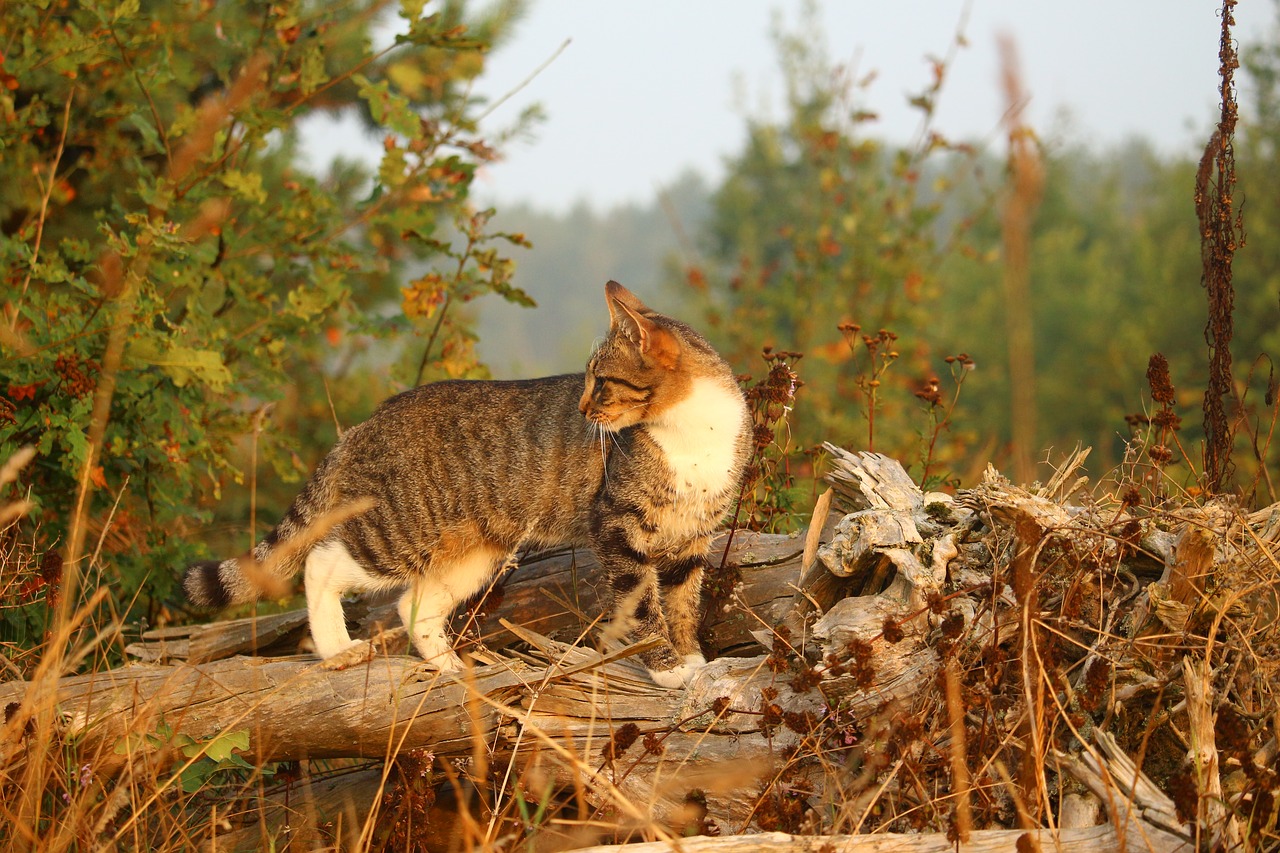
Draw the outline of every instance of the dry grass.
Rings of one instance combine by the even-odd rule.
[[[552,850],[592,844],[764,830],[823,835],[940,831],[955,839],[989,828],[1063,828],[1070,800],[1102,811],[1132,798],[1131,785],[1112,781],[1100,797],[1070,771],[1071,764],[1097,756],[1103,731],[1167,798],[1197,845],[1280,850],[1276,821],[1276,736],[1280,710],[1280,508],[1250,514],[1226,502],[1144,501],[1164,472],[1136,445],[1129,466],[1090,493],[1076,477],[1083,454],[1072,457],[1044,487],[1023,491],[998,479],[963,496],[971,512],[937,520],[956,540],[947,586],[920,610],[887,621],[877,637],[850,643],[815,671],[812,639],[775,632],[771,653],[669,711],[654,712],[657,692],[623,660],[603,663],[591,653],[509,625],[523,639],[495,659],[536,675],[517,690],[493,690],[479,670],[463,679],[459,739],[428,750],[410,738],[411,720],[390,727],[381,758],[243,762],[251,713],[225,719],[218,735],[193,739],[182,732],[209,706],[173,706],[141,693],[112,739],[95,738],[57,692],[60,678],[77,669],[107,678],[105,649],[121,643],[119,623],[100,617],[102,594],[94,596],[48,637],[67,654],[11,656],[7,674],[26,673],[25,699],[7,707],[0,742],[0,836],[5,849],[137,849]],[[915,623],[937,675],[909,695],[876,700],[887,684],[883,661]],[[12,543],[5,551],[5,577],[32,577],[33,550]],[[267,708],[304,688],[301,676],[254,700]],[[730,738],[751,746],[733,757],[716,752]],[[442,680],[421,693],[419,712],[447,684]],[[860,594],[877,594],[892,578],[881,578]]]

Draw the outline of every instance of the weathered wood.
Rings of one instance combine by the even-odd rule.
[[[925,503],[923,494],[898,461],[882,454],[871,452],[852,453],[826,441],[822,448],[829,454],[827,479],[835,491],[836,498],[847,511],[854,512],[867,509],[888,509],[911,513],[916,511]]]
[[[384,770],[381,765],[370,769],[345,770],[314,779],[304,778],[294,783],[277,786],[252,804],[251,810],[245,813],[223,813],[219,822],[205,825],[201,834],[191,836],[191,842],[209,853],[227,853],[282,849],[287,844],[297,845],[293,849],[325,849],[329,836],[335,836],[342,849],[358,849],[358,841],[378,797],[384,791]]]
[[[772,832],[740,836],[682,838],[678,843],[665,841],[580,848],[575,853],[758,853],[829,853],[953,853],[958,847],[943,834],[912,834],[880,833],[867,835],[798,836]],[[1136,850],[1156,853],[1175,853],[1194,849],[1190,844],[1132,822],[1118,831],[1111,824],[1084,829],[1038,830],[977,830],[961,848],[967,853],[1018,853],[1025,850],[1054,850],[1063,853],[1131,853]]]
[[[75,740],[85,754],[96,755],[95,771],[107,777],[132,759],[128,751],[116,755],[116,745],[147,749],[129,733],[156,731],[160,721],[201,742],[227,731],[249,731],[251,744],[243,756],[252,763],[332,757],[382,758],[409,749],[429,749],[441,760],[466,759],[481,744],[504,743],[492,760],[504,760],[519,742],[522,761],[549,755],[565,782],[586,772],[584,783],[602,805],[640,804],[646,820],[677,810],[694,787],[705,790],[718,816],[745,824],[758,783],[772,768],[765,756],[789,739],[786,733],[767,738],[758,731],[762,688],[773,681],[763,659],[720,659],[707,666],[687,693],[654,686],[637,662],[627,659],[585,669],[597,653],[546,641],[553,660],[540,668],[511,658],[461,674],[441,674],[423,669],[421,662],[408,656],[380,657],[360,666],[334,672],[310,660],[235,658],[200,665],[136,666],[61,681],[57,701],[65,737]],[[661,735],[661,750],[653,755],[638,744],[609,758],[601,750],[615,731],[626,722]],[[0,704],[23,699],[19,684],[0,685]],[[709,709],[719,696],[729,697],[733,711],[717,718]],[[816,699],[796,698],[811,708]]]
[[[407,656],[378,657],[365,665],[335,672],[311,658],[266,659],[238,657],[209,663],[166,666],[137,665],[60,680],[55,698],[63,733],[91,751],[98,748],[108,762],[129,733],[154,731],[161,720],[197,740],[209,739],[224,731],[249,730],[251,743],[244,757],[255,762],[334,757],[384,758],[390,748],[408,749],[428,746],[444,752],[469,750],[471,730],[493,731],[498,716],[491,706],[476,706],[467,700],[478,693],[498,702],[511,702],[533,673],[517,661],[479,668],[473,674],[443,675],[423,668],[421,661]],[[21,681],[0,684],[0,706],[40,699],[38,690]]]
[[[1212,675],[1206,661],[1194,661],[1188,656],[1181,659],[1191,747],[1187,759],[1190,765],[1196,768],[1199,787],[1199,802],[1204,814],[1199,816],[1202,825],[1212,828],[1211,849],[1239,849],[1243,836],[1239,822],[1228,810],[1224,797],[1216,741]]]
[[[1132,760],[1124,753],[1111,735],[1096,729],[1093,737],[1098,750],[1085,750],[1073,755],[1057,754],[1056,758],[1067,771],[1090,790],[1107,808],[1113,821],[1140,820],[1142,828],[1156,834],[1186,841],[1190,836],[1187,827],[1177,819],[1175,804],[1144,774],[1140,772]]]
[[[836,526],[837,539],[818,549],[818,557],[828,570],[837,576],[846,577],[866,572],[879,562],[877,556],[885,550],[906,548],[924,543],[910,513],[896,510],[870,509],[847,514]]]
[[[1234,605],[1232,616],[1239,618],[1246,615],[1238,600],[1206,599],[1205,586],[1210,577],[1215,577],[1220,589],[1246,589],[1259,579],[1247,576],[1254,560],[1235,558],[1225,553],[1226,543],[1231,543],[1245,553],[1260,548],[1266,540],[1259,537],[1246,535],[1247,521],[1232,507],[1222,502],[1215,502],[1202,507],[1184,509],[1182,523],[1171,533],[1166,535],[1163,572],[1158,580],[1145,588],[1145,599],[1138,602],[1136,624],[1143,625],[1151,615],[1157,621],[1149,625],[1147,633],[1182,632],[1188,628],[1188,622],[1195,610],[1215,610]],[[1258,512],[1255,517],[1266,537],[1270,516]],[[1253,596],[1254,603],[1265,605],[1267,596]],[[1275,589],[1272,585],[1270,600],[1275,601]]]
[[[172,660],[185,660],[192,663],[205,662],[266,649],[280,642],[296,644],[307,624],[306,610],[295,610],[284,613],[270,614],[244,619],[217,622],[206,625],[175,626],[145,632],[143,641],[126,646],[126,652],[144,662],[163,663]]]

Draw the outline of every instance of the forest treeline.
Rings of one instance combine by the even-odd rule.
[[[485,210],[472,191],[473,176],[538,115],[495,129],[470,84],[484,72],[486,54],[517,28],[522,5],[362,1],[338,11],[290,0],[262,9],[136,1],[8,4],[2,8],[0,257],[6,281],[0,332],[0,457],[31,444],[38,454],[9,491],[33,503],[27,518],[5,535],[14,571],[0,591],[10,603],[52,602],[106,584],[131,625],[185,617],[174,585],[184,563],[202,555],[240,551],[271,525],[342,428],[362,420],[384,396],[426,380],[578,370],[605,322],[596,293],[612,277],[705,330],[740,372],[759,380],[782,361],[804,382],[772,449],[794,478],[776,489],[786,507],[802,514],[820,441],[896,454],[930,487],[968,484],[987,462],[1011,459],[1010,363],[1033,365],[1036,459],[1091,444],[1094,476],[1125,462],[1126,442],[1151,430],[1147,365],[1155,352],[1167,357],[1181,429],[1167,488],[1197,488],[1200,399],[1206,382],[1205,307],[1193,196],[1197,158],[1158,153],[1142,139],[1112,150],[1042,138],[1023,128],[1044,179],[1028,221],[1031,350],[1010,353],[1004,272],[1010,168],[1002,141],[976,149],[931,122],[947,68],[911,97],[923,120],[920,137],[902,146],[882,139],[864,102],[864,83],[818,53],[803,24],[776,37],[787,100],[781,119],[745,119],[744,140],[716,186],[694,174],[678,178],[647,206],[550,215],[525,207]],[[1245,100],[1235,150],[1249,244],[1235,256],[1238,474],[1231,487],[1270,501],[1275,384],[1270,357],[1280,347],[1280,199],[1269,189],[1280,155],[1280,44],[1244,46]],[[322,175],[298,154],[298,122],[317,112],[358,114],[384,145],[378,165],[340,162]],[[39,607],[0,609],[6,639],[39,636],[47,619]]]
[[[969,482],[988,462],[1005,465],[1011,457],[1010,359],[1031,361],[1037,427],[1032,455],[1041,463],[1082,444],[1094,448],[1088,470],[1100,476],[1124,462],[1127,447],[1141,440],[1153,408],[1146,375],[1152,354],[1166,356],[1175,388],[1184,450],[1170,473],[1194,492],[1199,474],[1200,408],[1207,378],[1206,309],[1195,198],[1198,152],[1163,153],[1141,136],[1114,146],[1033,136],[1042,182],[1030,220],[1029,309],[1033,333],[1031,351],[1011,353],[1001,214],[1012,184],[1004,139],[974,148],[930,124],[937,87],[915,96],[925,129],[911,145],[895,146],[877,136],[874,116],[862,110],[860,84],[814,55],[813,40],[782,32],[777,39],[790,102],[784,120],[748,121],[745,146],[728,160],[725,179],[715,187],[699,174],[682,174],[647,204],[597,211],[583,204],[560,216],[522,207],[499,214],[519,221],[536,248],[520,255],[513,280],[539,299],[538,311],[480,307],[481,352],[493,367],[518,373],[576,369],[578,343],[600,322],[582,284],[611,274],[711,325],[711,336],[744,374],[763,372],[762,346],[804,354],[796,369],[805,383],[790,419],[791,449],[804,450],[826,440],[889,452],[918,464],[933,441],[934,471],[955,482]],[[1269,176],[1277,170],[1280,52],[1272,43],[1244,46],[1242,121],[1236,142],[1236,201],[1245,211],[1246,243],[1235,258],[1236,437],[1246,461],[1235,485],[1274,499],[1265,463],[1277,459],[1270,442],[1277,383],[1272,360],[1280,345],[1280,267],[1269,244],[1280,218]],[[873,395],[879,425],[867,423]],[[1215,117],[1205,116],[1207,144]]]
[[[799,445],[834,437],[850,446],[866,445],[865,399],[857,384],[862,345],[850,346],[839,324],[857,323],[865,334],[885,328],[897,334],[901,361],[889,370],[911,394],[882,402],[907,420],[881,432],[884,449],[914,456],[913,440],[927,421],[927,403],[910,398],[937,376],[949,382],[946,356],[966,353],[975,361],[950,431],[955,459],[966,457],[979,467],[1008,456],[1008,363],[997,210],[975,183],[964,190],[978,212],[961,243],[931,265],[863,283],[863,292],[837,286],[821,271],[794,283],[769,280],[759,294],[736,305],[732,250],[717,249],[720,227],[745,227],[728,212],[714,214],[725,193],[689,172],[674,182],[663,200],[600,211],[583,204],[561,215],[523,206],[502,210],[496,221],[519,222],[535,248],[517,255],[513,281],[539,302],[536,311],[491,300],[477,305],[478,354],[496,375],[527,376],[580,369],[582,347],[600,333],[599,307],[583,297],[602,276],[628,281],[663,305],[678,305],[692,316],[718,318],[728,305],[760,312],[740,321],[718,320],[712,335],[744,373],[759,372],[763,345],[805,353],[798,369],[806,382],[793,419]],[[1044,149],[1045,197],[1035,217],[1032,276],[1040,447],[1067,450],[1080,442],[1095,447],[1093,470],[1118,463],[1131,436],[1132,417],[1150,406],[1145,376],[1150,355],[1160,351],[1170,359],[1190,442],[1196,442],[1199,402],[1207,372],[1199,242],[1192,198],[1196,161],[1159,152],[1146,140],[1105,149],[1048,143]],[[1280,315],[1280,281],[1265,252],[1255,253],[1271,200],[1251,192],[1250,175],[1266,175],[1272,160],[1238,154],[1251,240],[1238,260],[1237,296],[1248,312],[1239,316],[1236,351],[1256,404],[1264,403]],[[988,178],[1001,176],[1003,167],[988,151],[979,165]],[[708,265],[726,277],[721,288],[705,284]],[[676,236],[681,230],[697,235],[694,252]],[[765,305],[775,297],[789,306],[777,316]],[[943,210],[939,230],[952,227]]]

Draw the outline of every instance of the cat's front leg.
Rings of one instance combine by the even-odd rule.
[[[607,577],[613,598],[613,626],[638,641],[654,635],[663,641],[657,646],[638,655],[654,681],[661,686],[675,688],[682,687],[697,669],[690,667],[671,642],[672,635],[663,612],[659,589],[657,568],[652,560],[632,545],[624,523],[616,521],[599,525],[593,536],[592,546]]]
[[[708,537],[692,543],[662,561],[658,571],[658,580],[672,642],[677,652],[683,655],[702,654],[697,634],[703,616],[702,605],[702,584],[709,542]]]
[[[670,638],[675,651],[682,660],[677,675],[684,683],[688,683],[696,671],[707,664],[698,639],[698,628],[703,617],[701,592],[708,541],[691,543],[679,556],[665,560],[658,571],[658,581]]]

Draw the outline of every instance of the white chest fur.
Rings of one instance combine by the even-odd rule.
[[[738,390],[708,378],[694,379],[690,395],[645,426],[649,435],[661,448],[675,476],[673,485],[679,493],[694,495],[712,495],[721,493],[730,485],[735,474],[735,458],[740,434],[744,427],[745,402]]]

